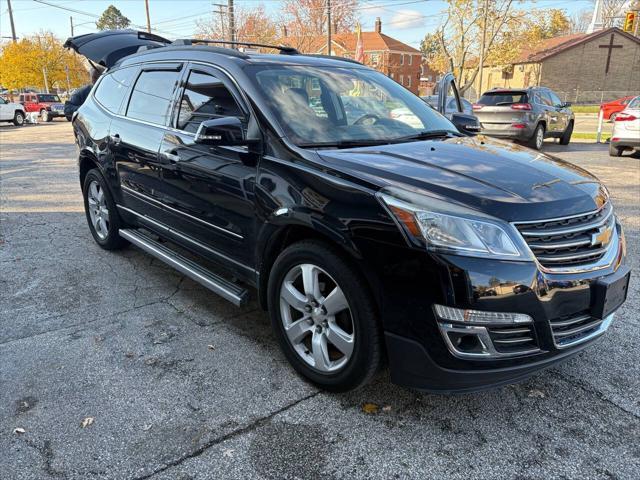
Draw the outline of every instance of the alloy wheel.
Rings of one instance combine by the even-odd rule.
[[[93,180],[89,185],[87,198],[89,213],[92,225],[97,235],[101,240],[105,240],[109,233],[109,211],[107,207],[104,190],[100,184],[97,181]]]
[[[543,145],[544,139],[544,129],[539,127],[536,131],[536,147],[537,149],[541,149]]]
[[[353,353],[355,338],[354,324],[350,307],[342,289],[325,270],[315,265],[306,263],[294,266],[285,276],[280,289],[280,308],[281,318],[286,336],[297,355],[307,364],[321,373],[330,373],[338,371],[347,364]]]

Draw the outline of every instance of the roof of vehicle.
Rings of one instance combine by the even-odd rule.
[[[145,61],[173,60],[180,61],[189,60],[219,63],[232,62],[236,64],[254,64],[319,66],[332,67],[345,67],[348,62],[349,68],[368,68],[358,62],[347,58],[312,55],[283,53],[279,54],[253,53],[247,53],[232,49],[205,45],[170,45],[165,47],[149,49],[125,57],[117,62],[113,68],[120,66],[129,65]]]

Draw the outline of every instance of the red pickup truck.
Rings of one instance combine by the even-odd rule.
[[[39,112],[42,121],[47,122],[52,120],[56,117],[60,117],[64,116],[64,106],[57,94],[39,93],[27,93],[19,95],[19,102],[24,106],[26,113],[35,112]]]

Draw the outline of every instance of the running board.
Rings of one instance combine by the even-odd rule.
[[[119,235],[133,244],[179,271],[237,306],[245,305],[248,301],[249,291],[227,280],[190,260],[139,231],[134,229],[119,229]]]

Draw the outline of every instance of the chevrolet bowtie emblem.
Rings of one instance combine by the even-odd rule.
[[[594,246],[600,244],[604,246],[608,245],[612,235],[612,230],[609,226],[600,227],[596,233],[592,234],[591,239],[591,245]]]

